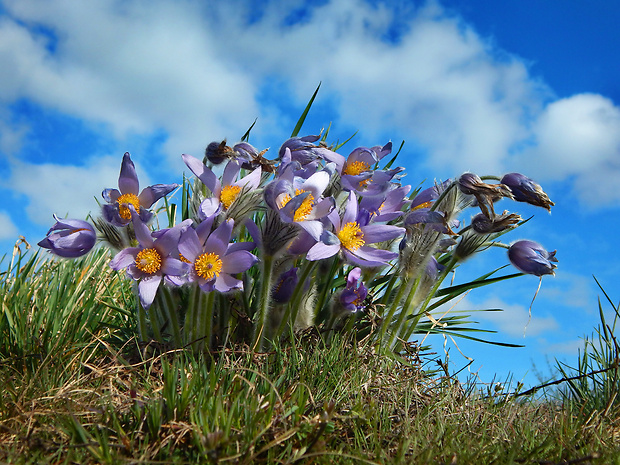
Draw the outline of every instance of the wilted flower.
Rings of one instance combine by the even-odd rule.
[[[56,222],[48,232],[46,237],[37,244],[41,247],[48,249],[57,256],[68,258],[74,258],[82,256],[88,253],[94,247],[96,240],[96,233],[92,225],[86,221],[74,219],[60,219],[54,214]]]
[[[482,212],[491,220],[494,216],[494,210],[493,203],[503,197],[514,198],[509,188],[503,184],[490,184],[484,183],[480,177],[473,173],[464,173],[458,180],[457,184],[461,192],[467,195],[473,195],[476,199]]]
[[[200,238],[204,235],[199,225],[197,229],[187,229],[183,234],[178,245],[179,251],[189,264],[189,271],[188,278],[190,282],[196,282],[204,292],[209,292],[215,289],[220,292],[227,292],[233,289],[243,289],[243,282],[231,275],[244,272],[256,263],[258,258],[237,244],[229,244],[234,223],[233,219],[229,219],[209,234],[204,241]]]
[[[111,260],[110,267],[115,270],[126,269],[127,274],[138,282],[138,292],[141,304],[144,308],[148,308],[153,302],[160,283],[164,278],[169,284],[176,285],[181,283],[179,277],[187,273],[187,264],[178,259],[178,244],[181,233],[187,227],[187,223],[181,223],[174,227],[157,233],[155,238],[148,227],[140,219],[134,208],[130,206],[136,238],[140,246],[123,249]]]
[[[102,207],[104,217],[107,221],[116,226],[123,226],[128,224],[132,220],[132,216],[129,206],[133,206],[142,221],[146,223],[151,219],[153,215],[148,209],[157,201],[172,191],[180,185],[176,184],[158,184],[147,187],[140,192],[139,189],[139,183],[134,164],[131,160],[129,153],[125,153],[122,162],[118,185],[119,189],[106,189],[102,192],[102,196],[109,203]]]
[[[522,220],[521,216],[517,214],[504,211],[501,215],[495,216],[492,220],[482,213],[475,215],[472,219],[471,223],[472,229],[478,233],[483,234],[497,233],[516,227],[518,223]]]
[[[550,207],[555,205],[554,204],[543,190],[541,186],[528,177],[518,173],[509,173],[502,177],[501,183],[509,187],[516,201],[525,202],[533,205],[542,207],[550,211]]]
[[[556,266],[552,262],[558,261],[555,257],[556,251],[550,252],[546,250],[539,244],[533,241],[527,240],[521,240],[512,244],[508,251],[508,257],[512,264],[523,273],[531,274],[539,277],[548,274],[554,275]]]
[[[403,235],[405,231],[404,228],[389,225],[369,224],[370,213],[365,210],[359,210],[356,195],[350,192],[342,219],[335,209],[327,216],[334,226],[335,234],[325,230],[321,237],[321,241],[316,243],[308,252],[307,259],[312,261],[330,257],[341,251],[347,262],[362,266],[383,266],[390,260],[397,257],[397,253],[368,246],[367,244],[389,241]]]

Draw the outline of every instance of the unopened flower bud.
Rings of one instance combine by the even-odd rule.
[[[525,202],[533,205],[542,207],[550,211],[550,207],[555,204],[549,198],[547,194],[543,191],[542,187],[531,179],[519,173],[508,173],[501,179],[501,183],[507,185],[510,189],[516,201]]]
[[[60,219],[54,215],[56,222],[52,228],[47,232],[47,237],[38,243],[40,247],[48,249],[57,256],[68,258],[74,258],[82,256],[88,253],[94,247],[96,240],[96,233],[92,225],[85,221],[73,219]]]
[[[533,241],[525,240],[520,240],[511,245],[508,251],[508,255],[511,262],[515,267],[524,273],[531,274],[539,277],[548,274],[554,275],[556,266],[552,262],[558,261],[555,257],[556,251],[550,252],[546,250],[539,244]]]

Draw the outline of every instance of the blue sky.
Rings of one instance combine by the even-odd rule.
[[[290,1],[255,2],[243,0],[213,2],[160,0],[140,1],[0,0],[0,195],[0,250],[9,254],[19,234],[35,245],[53,222],[52,213],[80,218],[95,210],[102,188],[116,186],[122,153],[131,152],[143,185],[179,181],[183,168],[181,153],[201,155],[207,143],[225,138],[235,142],[258,117],[250,142],[273,153],[290,133],[299,114],[320,81],[322,90],[302,133],[317,133],[332,122],[331,134],[342,140],[359,131],[348,147],[406,141],[400,162],[406,168],[411,185],[456,176],[469,169],[482,175],[521,171],[541,183],[556,205],[551,214],[519,203],[504,206],[534,219],[514,233],[510,239],[530,238],[559,253],[558,276],[544,279],[528,325],[528,308],[539,281],[532,276],[469,294],[458,308],[505,308],[502,313],[476,315],[482,327],[497,330],[494,339],[526,345],[524,349],[499,349],[457,341],[459,350],[475,359],[470,369],[484,381],[513,372],[514,378],[534,382],[536,370],[547,372],[554,359],[575,361],[581,338],[598,323],[596,276],[613,298],[620,299],[618,255],[612,221],[620,211],[620,65],[616,55],[620,6],[608,1],[390,1],[338,0],[302,3]],[[505,253],[497,251],[466,263],[456,278],[506,263]],[[447,341],[455,370],[467,362],[451,341]],[[432,341],[441,353],[442,340]]]

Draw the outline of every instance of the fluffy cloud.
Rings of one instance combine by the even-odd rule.
[[[617,181],[620,177],[620,109],[610,100],[599,95],[589,94],[581,94],[549,103],[538,119],[534,128],[535,146],[523,154],[524,163],[528,165],[529,170],[541,178],[559,180],[574,177],[576,191],[586,204],[593,206],[610,203],[619,203],[620,193],[617,188]]]
[[[9,187],[16,194],[22,195],[27,198],[25,211],[32,222],[41,225],[51,225],[53,221],[52,214],[56,214],[62,217],[67,216],[72,218],[85,219],[88,213],[98,214],[98,206],[95,199],[101,199],[101,193],[104,188],[118,186],[120,157],[101,157],[89,161],[83,166],[66,166],[54,164],[33,164],[18,162],[13,164]],[[139,171],[140,182],[142,187],[148,185],[148,180],[144,174]]]
[[[18,230],[16,226],[12,221],[10,216],[4,211],[0,211],[0,240],[16,240],[18,235]]]
[[[6,0],[4,5],[11,16],[0,17],[0,102],[8,105],[22,97],[67,114],[109,126],[119,138],[134,134],[166,133],[166,151],[175,162],[181,152],[199,153],[210,140],[239,137],[257,116],[260,120],[255,132],[283,137],[285,128],[280,124],[290,106],[262,94],[271,85],[288,89],[296,108],[302,106],[319,81],[323,83],[321,100],[329,103],[334,119],[360,130],[367,140],[376,137],[403,137],[428,153],[423,161],[439,176],[451,176],[463,170],[494,172],[533,169],[540,181],[573,177],[584,202],[620,200],[615,184],[618,173],[619,108],[599,95],[579,95],[554,102],[549,88],[529,75],[526,62],[500,50],[457,17],[432,0],[420,6],[370,4],[362,0],[335,0],[302,9],[294,2],[278,1],[259,3],[242,0],[206,3],[195,0],[112,1],[78,2],[67,0]],[[15,145],[22,129],[2,135],[3,144]]]

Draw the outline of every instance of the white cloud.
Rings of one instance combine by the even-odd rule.
[[[3,211],[0,211],[0,240],[9,240],[13,239],[17,240],[18,234],[18,229],[12,221],[10,215]]]
[[[452,312],[470,312],[473,320],[480,321],[481,328],[497,330],[500,335],[506,335],[514,337],[534,336],[557,330],[559,326],[555,318],[548,316],[539,316],[535,308],[532,311],[531,319],[528,309],[522,305],[506,303],[499,298],[494,296],[490,296],[481,302],[473,303],[468,298],[464,298],[451,308],[452,304],[438,309],[433,313],[436,319],[450,308]],[[503,311],[491,311],[487,312],[481,311],[471,311],[480,309],[500,309]]]
[[[553,102],[548,88],[528,74],[527,62],[503,52],[453,14],[448,14],[438,2],[430,1],[421,7],[400,4],[372,6],[362,0],[336,0],[309,9],[302,21],[284,23],[299,4],[285,1],[266,2],[257,20],[248,24],[249,2],[242,0],[206,4],[192,0],[115,1],[77,2],[66,0],[6,0],[6,8],[19,22],[3,17],[0,22],[0,100],[9,103],[23,97],[77,117],[108,124],[119,137],[162,130],[169,136],[165,148],[174,161],[183,152],[198,154],[208,141],[241,135],[256,117],[260,117],[257,131],[280,136],[290,128],[280,128],[281,115],[278,106],[259,95],[265,83],[278,78],[291,90],[291,100],[301,107],[320,80],[323,84],[321,98],[333,105],[334,119],[357,128],[368,138],[396,132],[428,149],[429,156],[426,162],[443,176],[469,170],[493,173],[535,165],[539,181],[575,176],[576,188],[586,202],[620,197],[614,184],[620,169],[618,158],[619,110],[612,102],[598,95],[580,95]],[[400,33],[397,40],[386,40],[386,34],[396,26]],[[520,147],[527,143],[538,143],[519,156]],[[54,37],[44,33],[32,25],[43,25]]]
[[[527,164],[529,170],[540,178],[560,180],[575,176],[575,189],[587,205],[595,206],[599,204],[616,203],[620,200],[620,193],[617,188],[617,181],[620,177],[620,108],[610,100],[599,95],[591,94],[581,94],[550,103],[541,114],[534,127],[534,134],[538,145],[523,154],[523,162]]]
[[[90,211],[96,216],[98,212],[97,198],[101,201],[101,193],[104,188],[118,188],[118,182],[120,162],[118,157],[100,157],[89,161],[83,166],[67,166],[52,164],[43,164],[39,165],[20,162],[12,164],[12,174],[8,182],[10,188],[14,193],[23,195],[27,198],[26,213],[31,221],[39,225],[51,225],[53,221],[52,215],[56,214],[62,217],[66,216],[84,220]],[[148,180],[144,174],[139,171],[138,175],[140,180],[141,188],[148,185]]]

